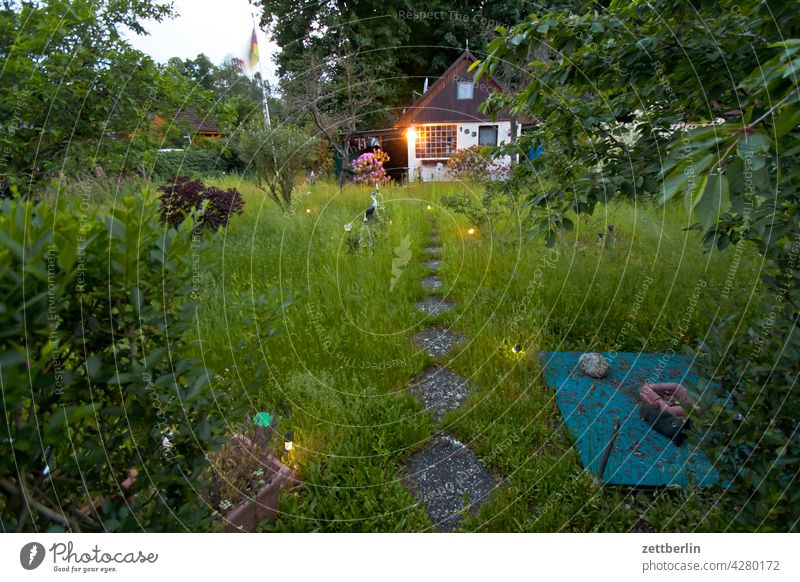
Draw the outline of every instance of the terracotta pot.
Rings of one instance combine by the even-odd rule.
[[[272,519],[276,516],[280,490],[289,480],[292,475],[292,470],[278,460],[273,458],[271,462],[273,469],[269,480],[253,497],[233,507],[224,517],[227,532],[255,532],[258,525],[265,520]]]

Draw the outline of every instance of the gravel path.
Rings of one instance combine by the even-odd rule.
[[[413,395],[420,399],[426,409],[430,411],[436,420],[440,420],[446,412],[453,410],[461,406],[471,390],[469,383],[466,379],[441,366],[435,365],[426,369],[412,379],[410,388]]]
[[[406,485],[425,507],[431,520],[438,531],[451,531],[456,530],[464,512],[474,512],[479,504],[486,500],[495,486],[494,480],[470,450],[462,443],[448,435],[437,435],[431,444],[414,455],[408,463],[403,480]]]
[[[446,434],[437,434],[429,445],[411,457],[402,478],[404,484],[425,507],[437,531],[452,531],[457,529],[465,512],[473,512],[488,496],[495,486],[494,479],[464,444]],[[466,379],[443,367],[435,365],[424,370],[410,381],[410,392],[421,401],[437,422],[449,411],[459,408],[473,389]],[[413,335],[412,340],[418,345],[427,349],[431,357],[443,357],[466,338],[441,326],[433,325]],[[435,316],[454,309],[456,304],[436,296],[429,296],[415,304],[419,311]],[[434,273],[421,279],[421,285],[432,294],[443,288],[442,280]],[[429,245],[423,250],[430,255],[438,255],[442,249],[434,226]],[[440,268],[440,258],[430,258],[423,265],[434,272]]]
[[[437,316],[443,313],[452,311],[455,307],[455,303],[447,301],[445,299],[437,297],[428,297],[417,302],[416,305],[417,310],[432,316]]]
[[[427,348],[428,352],[431,357],[442,357],[446,355],[457,345],[463,341],[463,337],[441,326],[435,325],[423,330],[413,335],[412,340],[421,347]]]
[[[435,275],[430,275],[422,278],[420,282],[423,288],[430,292],[436,292],[440,290],[443,286],[443,282],[439,276]]]

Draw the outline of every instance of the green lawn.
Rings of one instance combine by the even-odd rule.
[[[384,188],[385,204],[372,251],[355,249],[346,241],[361,228],[361,214],[369,204],[369,188],[347,187],[341,195],[330,183],[298,188],[293,212],[285,216],[254,185],[229,178],[217,183],[240,188],[247,201],[246,210],[218,238],[203,281],[203,306],[198,315],[197,348],[211,368],[221,371],[217,384],[233,398],[245,391],[253,409],[275,412],[281,431],[294,431],[298,473],[303,482],[282,496],[279,519],[263,525],[268,531],[421,531],[431,526],[424,511],[398,481],[407,459],[437,431],[444,430],[468,445],[503,484],[478,513],[462,522],[464,531],[566,531],[691,530],[701,525],[700,493],[683,490],[639,492],[609,487],[597,490],[581,467],[536,358],[536,350],[676,350],[704,335],[711,317],[735,312],[746,321],[748,299],[757,286],[759,261],[751,251],[704,252],[684,208],[621,203],[597,210],[591,220],[575,219],[576,230],[562,234],[553,250],[529,238],[513,215],[469,235],[467,221],[438,204],[442,196],[468,188],[460,184],[431,184]],[[433,321],[452,327],[470,340],[444,363],[479,388],[462,407],[436,424],[406,389],[410,379],[432,360],[410,342],[409,336]],[[438,221],[443,247],[441,273],[448,296],[458,302],[458,309],[435,320],[417,313],[413,302],[427,295],[420,285],[431,221]],[[292,301],[280,322],[280,332],[247,351],[239,345],[249,331],[236,322],[261,293],[272,303]],[[412,258],[392,288],[392,250],[409,236]],[[253,387],[251,383],[258,365],[268,366],[270,383]],[[606,231],[614,223],[614,241],[604,245],[597,233]],[[510,351],[517,342],[526,347],[522,356]],[[726,278],[738,282],[725,294]]]

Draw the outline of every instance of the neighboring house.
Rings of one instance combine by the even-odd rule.
[[[156,128],[160,128],[165,125],[175,124],[188,130],[190,143],[197,137],[216,139],[222,138],[223,134],[216,121],[210,116],[201,117],[196,111],[190,110],[184,110],[176,113],[172,119],[162,117],[156,114],[152,115],[153,124]]]
[[[473,73],[467,69],[477,60],[467,49],[433,84],[404,111],[394,128],[381,130],[359,132],[351,136],[351,144],[355,143],[354,151],[368,151],[377,144],[390,155],[389,174],[396,178],[402,172],[411,180],[447,180],[446,165],[448,160],[456,151],[477,145],[497,146],[521,134],[521,126],[502,111],[495,120],[479,111],[479,107],[492,92],[505,91],[504,87],[493,78],[474,82]],[[510,155],[497,159],[498,164],[508,165],[512,162]]]

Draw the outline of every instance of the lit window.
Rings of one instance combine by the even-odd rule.
[[[473,99],[473,92],[474,86],[472,82],[468,81],[457,81],[457,100],[469,100]]]
[[[480,126],[479,129],[478,142],[480,146],[496,146],[498,139],[498,130],[497,126],[492,125],[490,126]]]
[[[447,125],[429,125],[418,127],[416,131],[415,151],[417,159],[442,159],[449,158],[456,150],[456,138],[457,126],[453,124]]]

